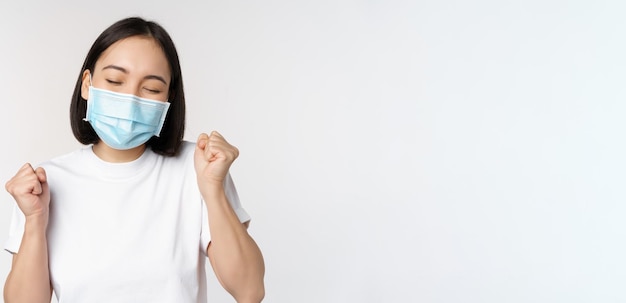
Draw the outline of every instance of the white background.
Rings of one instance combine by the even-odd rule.
[[[232,170],[243,204],[253,217],[250,231],[261,247],[266,261],[267,302],[626,302],[626,80],[626,1],[509,0],[441,1],[362,0],[182,1],[112,1],[43,1],[0,4],[0,179],[4,184],[24,162],[37,163],[80,147],[71,134],[68,116],[71,92],[88,49],[102,30],[119,19],[136,14],[161,23],[171,34],[180,52],[188,104],[187,139],[194,141],[199,132],[217,130],[242,151]],[[0,235],[7,235],[12,199],[3,191],[0,195]],[[211,302],[233,302],[212,277],[209,288]],[[0,254],[0,284],[10,269],[10,254]]]

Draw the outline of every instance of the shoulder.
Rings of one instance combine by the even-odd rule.
[[[182,168],[189,169],[189,167],[193,168],[193,164],[195,147],[195,143],[188,141],[183,141],[180,148],[179,152],[174,156],[155,155],[160,159],[159,162],[163,163],[164,168],[169,169],[170,166],[173,169],[180,169]]]
[[[67,167],[80,166],[83,161],[87,153],[91,146],[85,146],[83,147],[63,155],[57,156],[46,161],[40,163],[37,165],[46,168],[44,169],[59,167],[57,168]]]
[[[183,141],[180,148],[179,152],[174,156],[170,157],[166,156],[160,156],[164,158],[164,159],[176,162],[182,162],[193,161],[193,156],[195,149],[195,142],[187,141]]]
[[[181,149],[180,150],[179,155],[184,156],[184,155],[193,154],[195,150],[196,143],[191,141],[183,141],[181,145]]]

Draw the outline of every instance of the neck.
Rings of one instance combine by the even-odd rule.
[[[116,163],[120,163],[129,162],[133,161],[137,159],[142,155],[146,148],[145,143],[139,146],[128,150],[117,150],[110,147],[101,141],[93,145],[93,152],[102,160],[107,162]]]

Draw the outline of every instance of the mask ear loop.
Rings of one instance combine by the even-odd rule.
[[[85,118],[83,118],[83,121],[87,122],[91,121],[88,118],[88,114],[90,111],[90,103],[88,99],[87,101],[87,108],[85,114]],[[89,71],[90,89],[90,97],[89,99],[92,99],[91,92],[91,88],[93,87],[92,82],[92,76],[91,71]]]

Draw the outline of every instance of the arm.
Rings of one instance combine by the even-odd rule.
[[[213,132],[210,137],[205,134],[201,135],[196,146],[195,163],[200,191],[207,206],[211,239],[207,251],[211,264],[220,283],[239,303],[258,303],[264,298],[264,262],[260,249],[252,238],[247,232],[247,224],[240,223],[225,194],[223,186],[223,181],[230,165],[238,155],[238,150],[226,142],[218,133]]]
[[[20,246],[19,253],[13,255],[12,267],[5,283],[4,292],[4,299],[6,303],[17,302],[51,302],[52,289],[49,277],[48,263],[47,242],[45,232],[45,227],[41,218],[33,218],[32,220],[26,219],[24,235]]]
[[[260,249],[252,238],[247,232],[245,224],[241,224],[226,198],[224,191],[216,188],[212,197],[204,197],[206,202],[209,215],[209,225],[211,232],[211,242],[208,247],[207,252],[212,266],[220,283],[239,303],[250,302],[260,302],[264,296],[263,278],[264,274],[264,262]]]
[[[4,292],[4,299],[6,303],[19,302],[51,302],[52,289],[49,276],[46,230],[48,221],[50,195],[46,179],[45,171],[41,168],[35,170],[27,163],[6,185],[6,189],[15,199],[26,218],[22,240],[18,253],[13,256],[12,268],[5,283]]]

